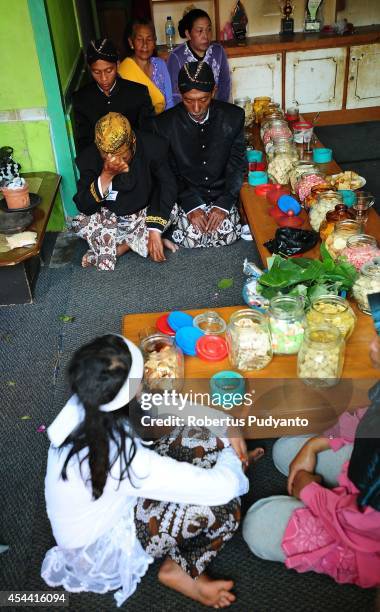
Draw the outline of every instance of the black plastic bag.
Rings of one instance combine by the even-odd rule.
[[[286,256],[290,256],[307,252],[315,246],[319,238],[319,234],[313,230],[304,230],[296,228],[285,227],[277,229],[274,238],[264,244],[272,254],[280,254]]]

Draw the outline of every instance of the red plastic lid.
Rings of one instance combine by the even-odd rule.
[[[274,218],[276,220],[285,216],[281,210],[279,209],[277,205],[274,206],[273,206],[268,210],[268,214]]]
[[[302,121],[295,123],[294,126],[293,126],[295,130],[300,129],[310,129],[314,126],[312,124],[306,121]]]
[[[223,360],[227,356],[228,352],[227,344],[224,338],[214,335],[210,335],[206,334],[199,339],[196,344],[196,352],[198,356],[202,359],[209,361],[216,361]]]
[[[255,194],[261,196],[265,196],[268,192],[276,189],[277,185],[267,183],[256,186],[257,187],[254,188]]]
[[[276,218],[275,219],[277,224],[281,227],[290,227],[297,228],[302,226],[303,225],[303,221],[300,217],[296,216],[293,216],[283,215]]]
[[[171,336],[175,336],[176,332],[169,326],[168,321],[167,323],[168,314],[165,314],[158,318],[156,322],[156,328],[161,332],[167,335]]]

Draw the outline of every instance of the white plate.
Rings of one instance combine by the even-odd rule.
[[[353,189],[350,187],[351,190],[355,190],[360,189],[366,184],[366,179],[365,179],[359,175],[357,177],[360,181],[360,185],[354,189]],[[328,178],[329,181],[333,180],[333,181],[338,177],[342,176],[344,174],[342,173],[337,173],[339,174],[330,175]]]

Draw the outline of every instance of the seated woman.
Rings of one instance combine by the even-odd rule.
[[[345,420],[358,421],[353,445],[348,434],[341,438],[323,436],[306,439],[295,437],[279,439],[274,446],[273,453],[276,467],[288,477],[288,492],[291,497],[275,496],[257,501],[249,510],[243,524],[243,537],[254,554],[263,559],[285,562],[286,568],[292,568],[299,572],[313,571],[331,576],[336,582],[353,584],[366,588],[380,586],[380,382],[369,391],[370,405],[368,409]],[[326,484],[334,488],[329,489],[322,485],[322,477]]]
[[[101,270],[114,270],[116,262],[116,258],[131,249],[143,257],[150,256],[153,261],[161,262],[165,260],[163,245],[174,252],[179,248],[167,239],[162,240],[161,234],[176,216],[176,199],[177,193],[176,180],[169,166],[167,158],[167,145],[160,137],[146,132],[133,132],[127,118],[117,113],[109,113],[98,121],[95,128],[95,143],[83,151],[77,159],[80,176],[77,193],[74,200],[81,214],[74,218],[72,224],[73,231],[88,242],[89,248],[82,261],[83,268],[92,265]]]
[[[119,70],[119,75],[124,78],[141,84],[147,86],[156,115],[173,106],[172,87],[170,78],[166,64],[164,60],[156,56],[156,34],[154,26],[151,21],[144,19],[135,19],[126,29],[124,35],[124,43],[128,56],[120,63]]]
[[[178,88],[178,74],[185,63],[204,61],[212,68],[217,88],[215,98],[222,101],[228,102],[231,88],[229,67],[227,57],[223,48],[219,43],[211,43],[212,30],[210,17],[206,12],[200,9],[192,9],[179,21],[178,30],[181,38],[187,38],[187,41],[174,49],[170,54],[168,60],[168,68],[172,84],[174,104],[181,102],[181,95]]]
[[[49,449],[45,489],[47,511],[57,545],[48,551],[43,561],[41,574],[46,583],[53,587],[61,585],[68,591],[104,593],[118,589],[114,596],[119,607],[133,592],[155,558],[165,558],[158,575],[161,583],[205,605],[221,608],[229,606],[236,598],[231,592],[232,580],[213,580],[204,573],[206,567],[233,535],[239,525],[240,503],[238,496],[247,492],[248,482],[243,472],[241,462],[227,439],[213,436],[206,429],[182,428],[157,441],[154,448],[148,449],[134,433],[130,420],[140,414],[136,398],[143,374],[143,359],[140,350],[130,341],[120,335],[107,335],[96,339],[79,349],[72,358],[68,368],[69,380],[73,395],[48,429],[51,445]]]

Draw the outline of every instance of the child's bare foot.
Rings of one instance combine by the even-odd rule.
[[[256,462],[261,458],[264,456],[265,452],[263,448],[262,447],[258,447],[253,450],[248,452],[248,464],[250,465],[255,462]]]
[[[162,564],[158,575],[159,581],[166,586],[175,590],[192,599],[201,603],[206,606],[217,608],[224,608],[229,606],[235,601],[236,597],[230,592],[233,587],[233,580],[213,580],[203,573],[196,581],[192,578],[176,563],[172,559],[167,559]]]
[[[118,245],[116,249],[116,253],[117,257],[120,257],[130,250],[130,247],[126,244],[120,244],[122,245]]]
[[[179,246],[170,240],[166,238],[163,238],[162,240],[164,247],[168,249],[172,252],[175,252],[179,250]]]

